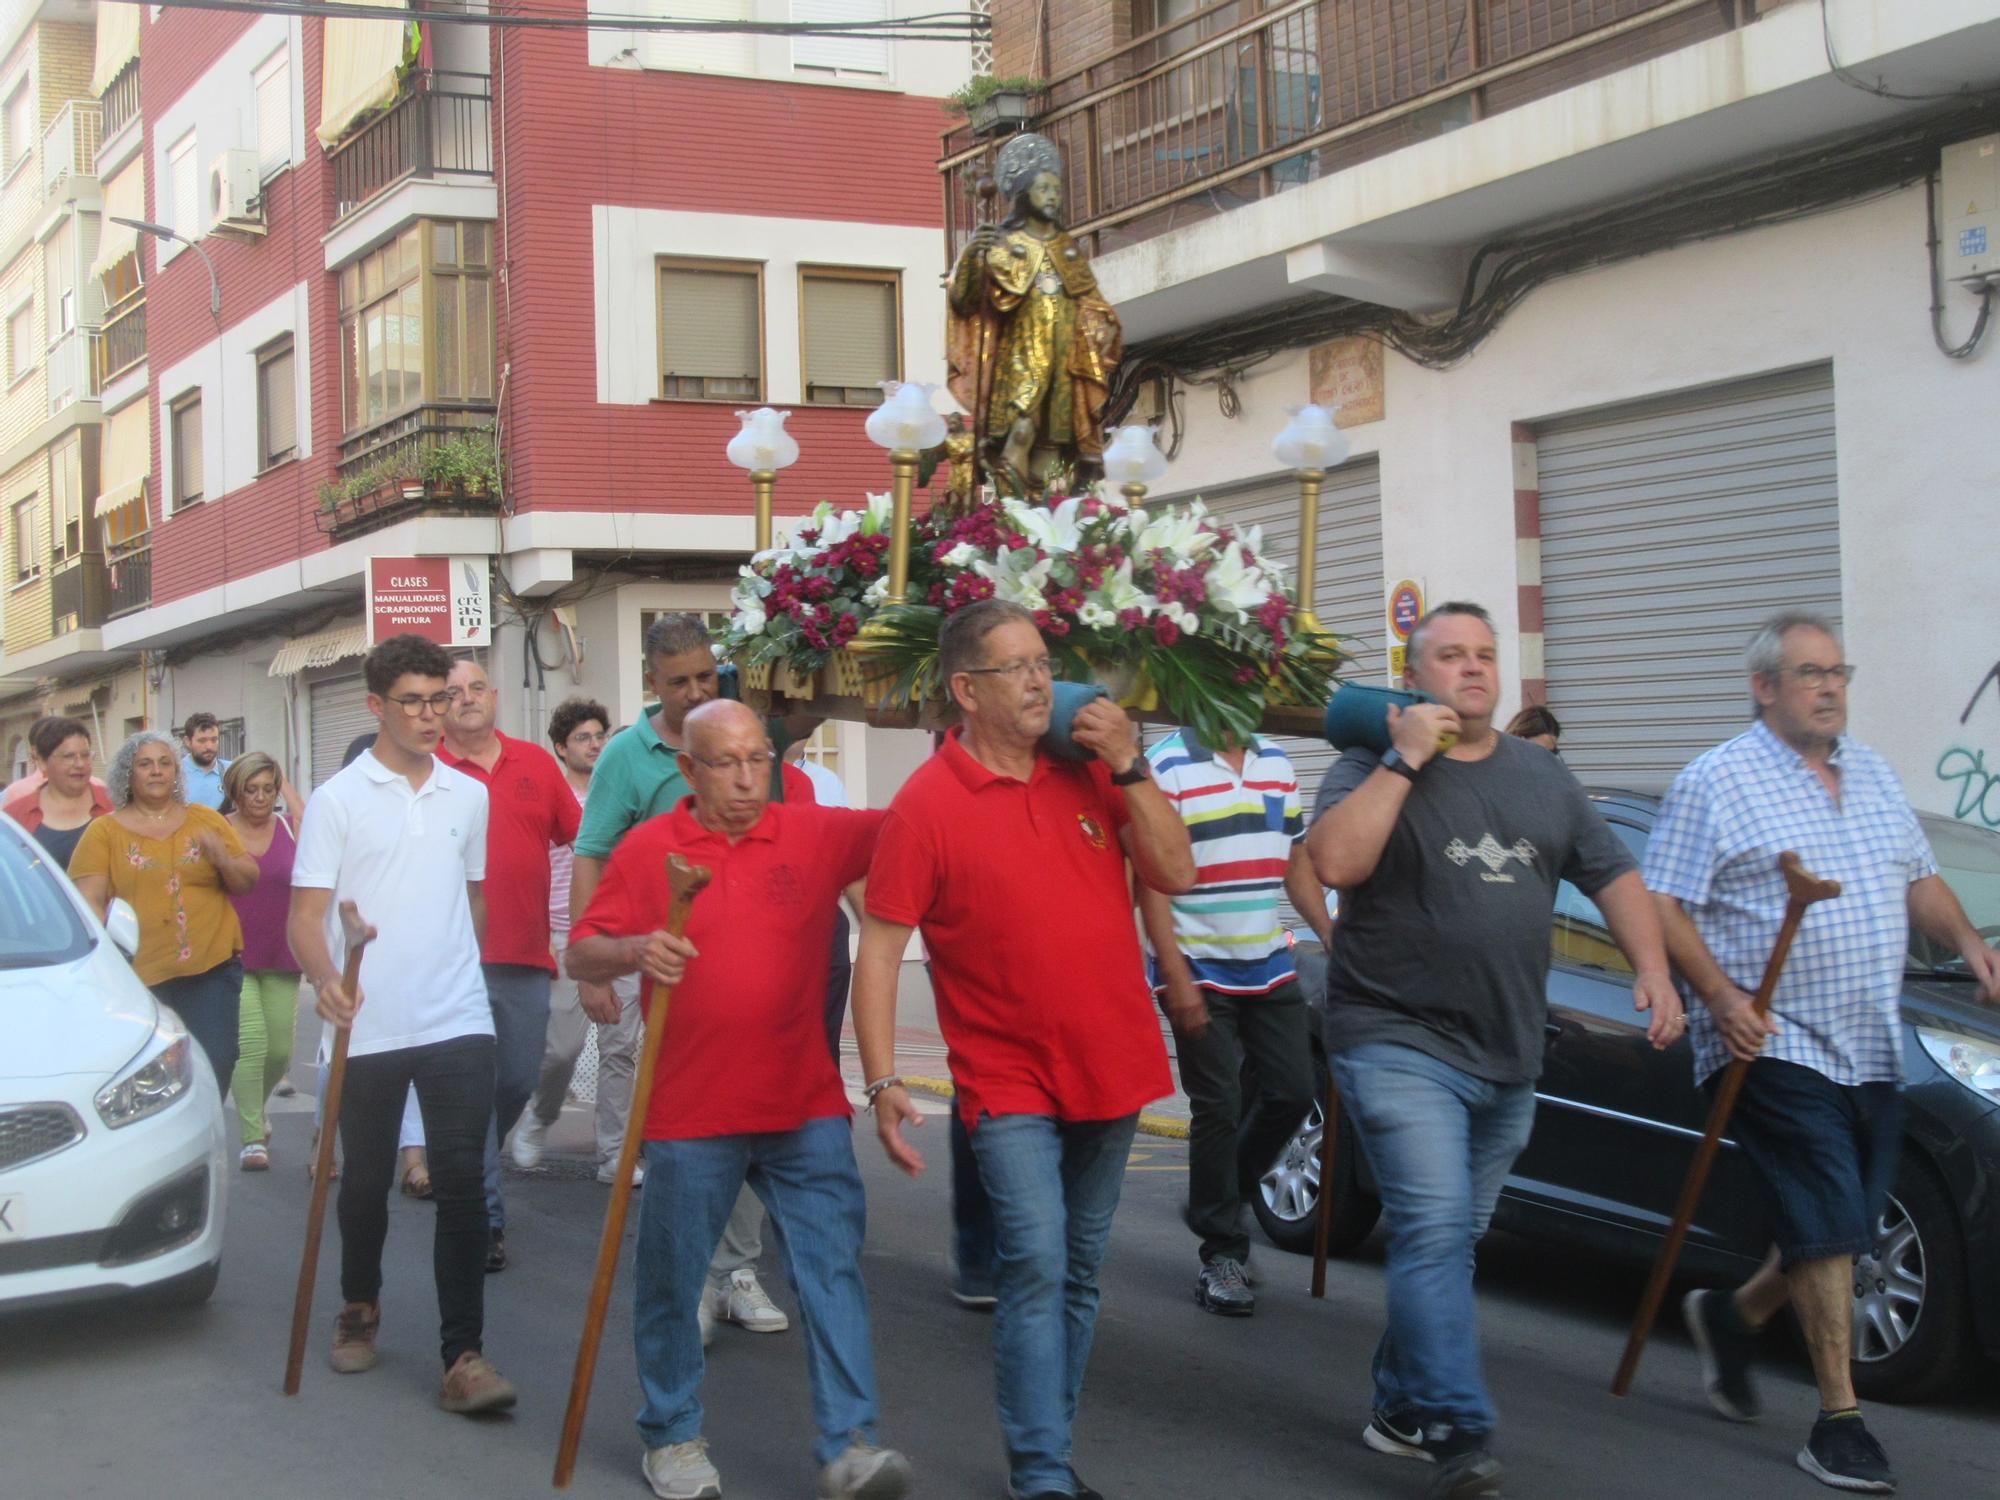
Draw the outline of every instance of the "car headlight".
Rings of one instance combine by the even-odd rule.
[[[1963,1034],[1919,1027],[1916,1031],[1921,1045],[1940,1068],[1957,1081],[1989,1102],[2000,1103],[2000,1044],[1974,1038]]]
[[[162,1111],[188,1092],[193,1082],[191,1038],[183,1033],[158,1053],[113,1080],[97,1093],[93,1103],[108,1128],[118,1129]]]

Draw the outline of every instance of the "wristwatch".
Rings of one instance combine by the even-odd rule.
[[[1419,776],[1419,768],[1411,766],[1402,756],[1398,750],[1392,747],[1379,759],[1378,766],[1415,784]]]
[[[1134,785],[1149,778],[1150,774],[1150,763],[1143,755],[1136,758],[1130,767],[1123,772],[1114,774],[1110,778],[1111,784],[1122,787]]]

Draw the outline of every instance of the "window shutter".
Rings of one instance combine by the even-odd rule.
[[[175,501],[176,505],[201,497],[203,481],[203,463],[200,401],[196,400],[174,410],[174,438],[175,464],[178,480]]]
[[[697,33],[653,31],[640,34],[641,61],[648,68],[747,73],[755,71],[755,37],[745,33]],[[701,21],[748,21],[753,19],[752,0],[650,0],[634,9],[650,18]]]
[[[178,233],[190,240],[200,237],[203,229],[200,184],[198,177],[195,139],[191,136],[170,155],[172,225]]]
[[[281,50],[259,72],[256,79],[259,163],[260,179],[267,178],[290,164],[291,154],[288,57]]]
[[[794,67],[886,76],[890,71],[890,46],[886,36],[865,34],[796,36],[793,43]],[[888,15],[885,0],[791,0],[792,20],[802,23],[823,22],[844,23],[886,20]]]
[[[897,377],[895,283],[887,281],[807,276],[805,280],[805,352],[807,385],[851,387],[868,387]]]
[[[296,446],[296,416],[293,349],[288,348],[263,363],[260,397],[265,430],[264,452],[261,456],[267,463],[294,450]]]
[[[753,272],[713,271],[669,267],[661,270],[664,336],[664,376],[758,381],[760,377],[758,278]]]

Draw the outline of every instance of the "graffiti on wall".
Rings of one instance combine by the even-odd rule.
[[[2000,829],[2000,753],[1990,765],[1985,747],[1956,743],[1943,752],[1935,770],[1936,778],[1946,785],[1954,799],[1953,816],[1961,820],[1980,823],[1989,828]],[[1976,685],[1958,721],[1961,729],[1969,725],[1975,710],[1990,691],[1996,704],[2000,706],[2000,661],[1996,661]]]

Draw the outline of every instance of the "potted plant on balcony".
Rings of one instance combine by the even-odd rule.
[[[459,499],[482,498],[497,491],[499,486],[499,461],[493,428],[482,426],[462,430],[435,444],[424,453],[422,464],[423,478],[433,492],[446,492]]]
[[[1040,98],[1047,86],[1045,80],[1026,76],[997,77],[987,75],[976,77],[945,100],[946,110],[966,118],[974,134],[983,137],[1010,133],[1023,129],[1035,116]]]

